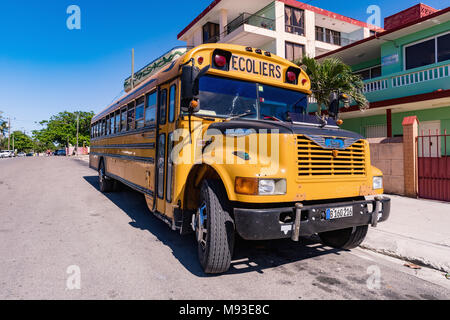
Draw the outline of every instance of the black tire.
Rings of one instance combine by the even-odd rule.
[[[225,191],[220,182],[216,180],[206,180],[203,184],[201,190],[200,200],[201,207],[206,218],[203,225],[206,227],[206,233],[199,237],[198,228],[200,219],[198,221],[199,211],[195,216],[197,223],[196,233],[198,242],[198,255],[200,263],[205,273],[213,274],[226,272],[230,266],[234,248],[234,241],[235,233],[234,222],[230,214],[231,210]]]
[[[114,185],[114,180],[111,179],[106,176],[106,172],[103,160],[102,160],[99,165],[98,173],[99,181],[99,188],[102,193],[107,193],[113,191]]]
[[[368,227],[369,226],[365,225],[352,228],[349,228],[338,230],[321,233],[318,234],[324,244],[335,248],[348,249],[352,249],[358,247],[364,240],[367,234]]]

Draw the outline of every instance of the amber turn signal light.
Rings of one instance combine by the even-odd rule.
[[[253,195],[257,195],[258,193],[258,179],[256,178],[252,178],[236,177],[235,182],[235,192],[240,194]]]
[[[194,109],[198,107],[198,101],[194,100],[193,99],[190,103],[190,107]]]

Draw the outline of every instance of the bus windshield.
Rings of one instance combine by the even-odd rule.
[[[200,77],[199,92],[200,110],[197,115],[229,118],[234,117],[249,119],[261,119],[283,121],[290,121],[290,114],[305,114],[307,106],[307,94],[295,91],[256,83],[209,76]]]

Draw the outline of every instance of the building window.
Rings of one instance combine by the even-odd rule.
[[[220,28],[219,24],[208,22],[203,27],[203,43],[214,43],[219,41],[220,39]]]
[[[329,29],[324,28],[322,27],[316,26],[316,40],[319,41],[328,43],[341,46],[341,34],[340,32]]]
[[[290,61],[295,61],[303,59],[305,48],[303,45],[287,42],[285,43],[286,59]]]
[[[382,75],[381,72],[381,65],[361,70],[354,72],[354,74],[361,76],[362,80],[367,80],[379,77]]]
[[[285,30],[286,32],[295,34],[300,35],[304,35],[304,12],[303,10],[287,6],[285,6]]]
[[[450,33],[442,35],[416,43],[411,45],[405,46],[405,68],[406,70],[420,67],[445,61],[450,59]]]

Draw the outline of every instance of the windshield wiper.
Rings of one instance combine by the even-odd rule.
[[[246,112],[238,115],[234,115],[226,119],[226,121],[228,121],[244,117],[245,116],[256,114],[254,111],[248,111]]]

